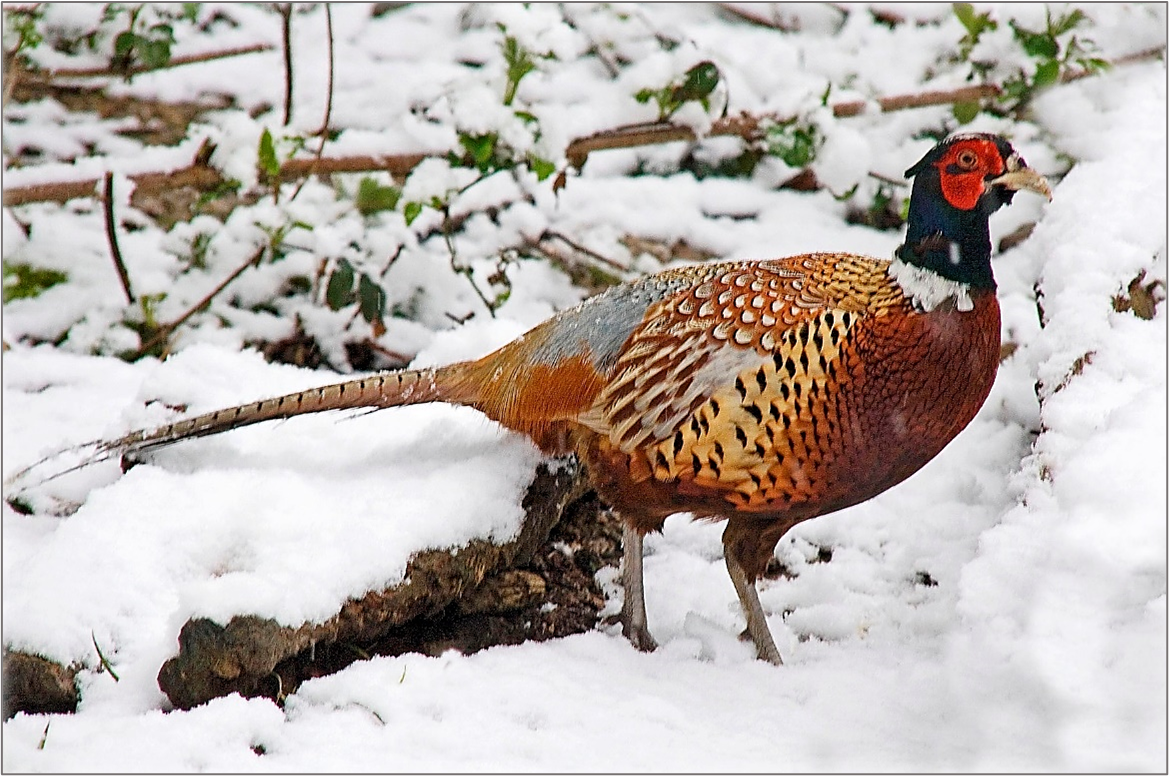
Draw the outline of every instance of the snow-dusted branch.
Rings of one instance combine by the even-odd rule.
[[[603,150],[636,147],[678,141],[693,141],[699,138],[691,128],[667,121],[622,126],[572,140],[564,154],[573,166],[581,168],[591,153]],[[396,178],[405,177],[424,158],[446,156],[446,150],[427,153],[325,157],[289,160],[280,165],[280,181],[298,180],[313,175],[386,171]],[[857,116],[870,110],[886,113],[922,107],[978,101],[998,97],[1003,90],[996,84],[980,84],[945,90],[934,90],[879,98],[869,101],[858,100],[836,103],[830,107],[837,118]],[[187,186],[202,190],[211,190],[228,182],[219,171],[204,162],[197,161],[190,166],[169,172],[144,173],[130,176],[136,185],[136,192],[146,194]],[[93,196],[99,179],[32,185],[5,189],[3,199],[5,207],[45,201],[63,202],[73,198]],[[748,141],[759,139],[768,123],[790,122],[791,116],[742,114],[716,119],[707,135],[712,136],[738,136]],[[1164,58],[1164,47],[1134,53],[1114,60],[1113,66]],[[1071,72],[1062,77],[1064,82],[1077,80],[1091,74],[1087,72]]]

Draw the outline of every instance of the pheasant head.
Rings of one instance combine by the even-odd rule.
[[[910,202],[906,241],[896,252],[897,257],[907,263],[933,272],[948,280],[975,288],[996,288],[990,261],[991,247],[988,219],[991,214],[1011,201],[1016,190],[1027,189],[1051,198],[1051,189],[1045,178],[1029,167],[1015,149],[1000,135],[964,133],[951,136],[936,146],[906,172],[906,177],[914,179]]]

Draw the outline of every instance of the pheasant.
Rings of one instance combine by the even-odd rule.
[[[1050,186],[1001,136],[967,133],[944,139],[905,173],[913,179],[906,239],[891,261],[844,253],[815,253],[774,260],[704,264],[666,271],[618,286],[557,315],[484,358],[437,368],[387,372],[209,413],[97,445],[91,463],[265,421],[321,411],[444,402],[471,406],[554,455],[577,454],[598,494],[624,521],[622,630],[636,647],[649,651],[656,646],[647,626],[642,577],[642,539],[676,512],[727,523],[723,535],[725,563],[746,618],[746,631],[761,659],[781,664],[755,587],[780,539],[797,523],[865,501],[906,479],[935,456],[973,419],[993,385],[1000,353],[1000,317],[990,259],[989,216],[1024,188],[1051,198]]]

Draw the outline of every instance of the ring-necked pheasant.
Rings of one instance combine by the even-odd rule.
[[[1049,185],[999,136],[961,133],[940,143],[905,174],[913,179],[907,238],[892,261],[839,253],[817,253],[770,261],[706,264],[670,270],[610,289],[536,327],[520,338],[480,360],[431,369],[384,373],[211,413],[97,445],[96,461],[269,420],[328,410],[446,402],[475,407],[505,427],[528,436],[547,454],[576,453],[586,464],[596,491],[625,521],[623,630],[638,648],[653,649],[645,615],[641,567],[641,538],[674,513],[688,512],[697,518],[725,519],[725,560],[759,657],[781,663],[754,586],[782,536],[796,523],[865,501],[905,479],[940,452],[975,416],[994,382],[1000,351],[1000,318],[991,266],[988,217],[1022,188],[1051,196]]]

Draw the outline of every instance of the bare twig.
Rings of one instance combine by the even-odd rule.
[[[26,80],[52,80],[62,78],[109,77],[131,75],[237,56],[268,51],[274,47],[269,44],[255,44],[199,54],[172,57],[165,65],[149,66],[141,64],[121,69],[114,69],[109,67],[63,68],[31,71],[23,70],[20,76]]]
[[[463,268],[459,267],[457,254],[452,231],[449,205],[444,205],[441,210],[442,216],[442,233],[450,258],[451,269],[457,274],[465,275],[475,293],[480,299],[488,310],[491,317],[496,318],[494,307],[481,291],[475,281],[470,267]]]
[[[38,750],[44,750],[47,741],[51,722],[51,718],[46,724],[44,731],[40,740],[37,747]]]
[[[1001,94],[1001,88],[993,84],[983,84],[948,90],[938,90],[880,98],[876,100],[881,112],[893,112],[913,108],[973,101],[995,97]],[[833,115],[838,118],[854,116],[864,112],[869,103],[865,101],[852,101],[832,105]]]
[[[1111,66],[1131,64],[1159,59],[1165,60],[1166,49],[1162,46],[1139,51],[1108,61]],[[1065,72],[1060,80],[1064,83],[1069,83],[1095,74],[1099,71],[1088,69]]]
[[[372,155],[315,159],[295,159],[286,161],[281,167],[280,176],[281,181],[298,179],[310,174],[324,174],[377,171],[383,170],[398,178],[404,177],[423,159],[441,154],[435,152],[430,154],[421,153],[380,156]],[[191,165],[174,171],[143,173],[128,176],[136,185],[136,193],[147,194],[188,186],[203,190],[213,189],[229,182],[220,172],[206,163],[197,161]],[[7,188],[3,191],[3,205],[15,206],[36,202],[49,201],[64,202],[74,198],[93,196],[99,179],[82,180]]]
[[[441,156],[444,152],[385,155],[368,155],[314,159],[290,159],[281,166],[280,176],[281,180],[293,180],[307,175],[362,172],[385,171],[398,178],[406,177],[415,166],[428,157]]]
[[[132,289],[130,279],[117,241],[113,199],[113,173],[107,173],[105,177],[105,194],[103,198],[103,206],[106,235],[112,258],[118,274],[119,279],[129,304],[134,304],[136,299]]]
[[[559,240],[575,250],[595,260],[621,272],[627,272],[628,268],[620,263],[602,255],[582,245],[563,234],[559,232],[551,230],[546,230],[541,236],[540,240],[548,238]]]
[[[655,122],[629,125],[599,132],[593,135],[575,140],[566,149],[566,157],[575,167],[581,167],[590,153],[600,150],[635,147],[681,140],[696,141],[697,135],[688,127],[666,122]],[[832,105],[833,114],[837,117],[859,116],[874,102],[881,112],[890,112],[926,106],[972,101],[995,96],[1002,91],[997,85],[986,84],[941,91],[932,91],[879,98],[872,103],[864,101],[851,101]],[[790,121],[793,117],[782,117],[774,114],[759,116],[744,113],[739,115],[721,118],[714,122],[708,134],[712,136],[739,136],[748,141],[759,139],[765,121],[780,123]]]
[[[281,3],[276,6],[278,12],[282,18],[282,41],[285,83],[283,126],[289,126],[292,114],[293,76],[291,44],[291,21],[293,9],[291,3]]]
[[[262,246],[250,256],[248,260],[236,268],[218,285],[202,299],[172,322],[161,326],[152,338],[144,344],[132,355],[130,360],[137,360],[167,338],[176,329],[192,316],[209,305],[211,301],[248,268],[257,265],[268,246]]]
[[[3,66],[4,78],[2,102],[2,107],[6,108],[21,73],[21,69],[18,65],[17,52],[15,48],[10,51],[5,51],[3,57]]]
[[[584,30],[580,29],[575,20],[571,15],[565,3],[558,3],[558,9],[564,22],[569,26],[584,36],[590,47],[586,53],[592,53],[606,70],[612,80],[620,74],[620,68],[616,61],[605,52],[603,44],[598,42]]]
[[[334,72],[335,68],[334,49],[334,39],[330,3],[324,3],[328,49],[328,70],[327,93],[324,120],[318,133],[320,141],[315,156],[314,162],[320,162],[328,137],[334,88]],[[291,198],[295,200],[311,176],[311,172],[302,178]]]
[[[334,46],[334,35],[330,4],[325,2],[324,7],[326,23],[328,62],[327,99],[324,120],[319,131],[322,141],[317,154],[317,159],[321,157],[325,141],[328,135],[334,91],[335,59]]]
[[[369,337],[365,340],[365,344],[391,362],[404,366],[410,363],[414,357],[400,352],[389,349],[381,345],[373,337]]]
[[[96,640],[96,635],[91,631],[92,642],[98,655],[101,667],[108,672],[115,682],[121,681],[119,677],[108,660],[101,651],[101,649]]]
[[[718,9],[730,15],[753,24],[784,32],[790,32],[799,31],[799,25],[798,20],[793,22],[786,22],[780,18],[773,5],[769,4],[772,9],[772,15],[769,17],[752,9],[745,8],[738,4],[721,2],[716,4]]]

